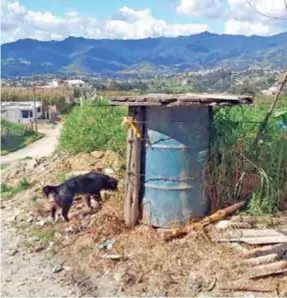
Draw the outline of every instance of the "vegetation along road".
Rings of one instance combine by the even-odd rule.
[[[57,125],[55,128],[47,127],[39,128],[39,132],[44,134],[45,136],[41,139],[31,144],[24,148],[1,157],[1,164],[11,163],[29,156],[35,158],[39,158],[50,155],[56,148],[58,140],[59,134],[60,136],[61,125]]]

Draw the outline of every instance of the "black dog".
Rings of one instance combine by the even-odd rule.
[[[43,193],[47,196],[52,195],[55,202],[52,207],[51,211],[51,215],[54,221],[55,219],[55,215],[58,207],[62,208],[62,215],[66,222],[69,221],[68,217],[68,213],[73,201],[75,194],[85,194],[85,202],[88,207],[91,208],[91,196],[94,196],[94,199],[98,202],[102,201],[100,193],[101,190],[117,190],[118,180],[109,176],[100,173],[94,172],[89,172],[89,173],[71,178],[67,180],[63,183],[59,185],[55,186],[47,185],[43,188]]]

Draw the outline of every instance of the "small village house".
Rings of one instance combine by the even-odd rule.
[[[39,101],[34,102],[32,101],[27,101],[25,102],[1,102],[1,119],[3,119],[16,123],[21,123],[26,124],[30,122],[34,119],[34,113],[36,113],[36,117],[37,119],[41,117],[43,113],[42,103]]]

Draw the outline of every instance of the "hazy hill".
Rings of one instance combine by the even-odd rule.
[[[106,39],[98,40],[70,37],[62,41],[40,41],[29,39],[20,40],[2,45],[2,76],[10,76],[61,73],[73,74],[125,72],[129,73],[146,72],[166,72],[170,71],[177,72],[218,67],[227,67],[233,69],[245,69],[253,66],[281,68],[287,67],[287,32],[268,37],[233,35],[220,35],[204,32],[204,33],[188,36],[172,38],[150,38],[138,40],[110,40]]]

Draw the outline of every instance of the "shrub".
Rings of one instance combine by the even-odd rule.
[[[256,150],[252,151],[252,144],[256,135],[259,124],[264,118],[269,106],[260,99],[259,104],[256,99],[254,105],[250,106],[227,108],[216,110],[214,115],[212,149],[207,171],[208,178],[207,187],[210,198],[214,209],[229,203],[230,204],[239,199],[250,199],[247,212],[251,214],[258,215],[267,214],[276,211],[281,202],[286,199],[284,192],[284,187],[287,180],[287,132],[280,128],[280,120],[275,117],[271,117]],[[237,197],[236,190],[239,186],[239,195],[241,196]],[[281,106],[277,111],[283,109]]]
[[[122,118],[127,114],[126,109],[118,107],[108,106],[108,102],[104,98],[93,102],[87,103],[80,107],[76,107],[66,116],[60,139],[60,149],[73,153],[84,152],[91,152],[97,150],[112,150],[123,154],[125,150],[125,138],[126,132],[121,126]]]

